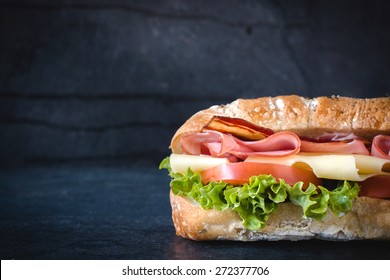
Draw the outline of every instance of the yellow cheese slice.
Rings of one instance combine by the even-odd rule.
[[[225,158],[216,158],[211,156],[203,155],[191,155],[175,154],[171,154],[170,159],[170,165],[173,172],[178,173],[185,174],[190,167],[193,172],[200,172],[207,169],[220,165],[230,162]]]
[[[250,162],[271,163],[293,166],[305,169],[312,170],[315,175],[320,178],[341,180],[362,181],[370,177],[377,175],[390,175],[390,160],[387,160],[375,157],[363,155],[325,154],[315,154],[302,153],[285,157],[264,157],[252,156],[248,157],[246,161]]]

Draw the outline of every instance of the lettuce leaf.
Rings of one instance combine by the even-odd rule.
[[[302,190],[303,184],[302,182],[298,182],[293,186],[288,189],[289,196],[290,200],[293,204],[301,206],[303,213],[303,217],[311,217],[320,220],[324,218],[326,214],[328,206],[329,198],[329,191],[321,186],[316,187],[315,185],[310,183],[308,188],[306,190]]]
[[[329,206],[336,215],[341,216],[348,212],[352,207],[353,202],[353,198],[357,197],[360,190],[360,186],[355,182],[351,182],[345,181],[342,183],[340,182],[337,188],[333,191],[329,193],[330,197],[329,202]]]
[[[237,212],[243,221],[244,227],[251,230],[256,230],[264,228],[269,217],[277,208],[278,204],[287,201],[291,201],[292,203],[301,207],[303,211],[303,217],[308,217],[320,220],[324,218],[329,208],[337,215],[339,216],[351,210],[354,198],[357,198],[360,188],[357,183],[345,181],[340,181],[338,187],[332,191],[320,186],[316,186],[312,183],[304,191],[302,182],[298,182],[292,186],[288,184],[283,180],[277,181],[272,175],[264,175],[254,176],[250,178],[249,182],[241,186],[237,186],[223,182],[211,182],[205,185],[202,183],[200,174],[188,169],[186,174],[174,173],[171,169],[168,157],[163,160],[160,165],[160,169],[167,169],[172,180],[170,186],[174,194],[192,199],[199,203],[203,209],[214,209],[222,211],[228,209],[230,209]]]

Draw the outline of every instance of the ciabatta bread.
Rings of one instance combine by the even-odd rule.
[[[172,216],[177,234],[186,238],[197,240],[214,240],[218,239],[250,241],[259,240],[296,240],[316,238],[330,240],[375,239],[390,239],[390,200],[361,197],[356,198],[353,209],[342,217],[337,217],[329,210],[324,220],[320,221],[309,218],[303,218],[302,209],[288,202],[279,204],[276,212],[271,214],[265,228],[257,231],[252,231],[244,228],[243,223],[238,214],[231,210],[220,211],[214,210],[204,210],[194,201],[175,195],[171,192],[170,197],[172,209]],[[187,120],[178,130],[172,139],[171,144],[172,153],[182,154],[180,141],[183,136],[189,133],[200,132],[205,125],[209,123],[213,116],[223,116],[243,119],[257,125],[271,129],[276,132],[286,130],[294,132],[301,137],[307,137],[311,138],[328,134],[340,134],[357,136],[369,140],[378,134],[390,135],[390,97],[367,99],[361,99],[342,97],[321,97],[309,99],[293,95],[291,96],[267,97],[255,99],[239,99],[227,105],[214,106],[208,109],[200,111]]]

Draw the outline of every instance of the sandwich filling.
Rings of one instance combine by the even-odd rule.
[[[336,215],[341,216],[352,208],[354,198],[360,195],[385,199],[390,197],[390,135],[379,135],[370,140],[360,139],[351,134],[328,137],[321,137],[314,139],[301,139],[296,133],[285,131],[275,133],[269,129],[260,127],[240,119],[215,116],[201,131],[184,135],[181,139],[182,154],[173,154],[161,163],[160,168],[167,168],[172,179],[171,188],[174,194],[186,197],[198,203],[202,208],[219,210],[232,209],[240,215],[246,228],[256,230],[263,228],[270,214],[276,209],[278,204],[287,201],[302,207],[304,217],[319,219],[324,218],[329,207]]]

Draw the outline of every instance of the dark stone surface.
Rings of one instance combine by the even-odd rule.
[[[14,168],[0,170],[0,259],[7,259],[390,259],[389,242],[370,241],[340,242],[313,241],[285,242],[196,242],[176,237],[172,223],[168,196],[169,186],[169,179],[165,172],[150,166],[62,166]]]
[[[0,130],[2,142],[0,146],[0,166],[42,162],[115,161],[119,159],[130,161],[153,157],[153,164],[168,152],[169,140],[176,129],[191,115],[203,108],[232,101],[237,98],[296,93],[306,96],[329,95],[335,94],[364,97],[383,96],[389,93],[390,73],[389,1],[379,1],[303,1],[196,1],[68,0],[60,1],[38,0],[0,0]]]

